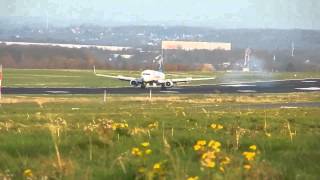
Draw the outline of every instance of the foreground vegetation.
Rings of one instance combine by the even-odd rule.
[[[130,83],[103,77],[98,77],[94,75],[92,70],[63,70],[41,69],[4,69],[3,77],[3,86],[12,87],[114,87],[129,86]],[[192,71],[190,72],[165,72],[169,74],[166,78],[189,77],[216,77],[216,80],[191,82],[194,84],[225,83],[246,81],[262,81],[288,79],[318,78],[320,78],[320,74],[316,72],[307,72],[275,73],[252,72],[248,73],[244,72],[196,72]],[[97,70],[98,73],[115,75],[119,75],[138,77],[140,76],[140,71],[126,71],[104,70]]]
[[[2,99],[0,110],[0,178],[15,179],[188,179],[316,179],[320,176],[320,154],[319,150],[320,146],[319,140],[320,136],[319,107],[291,108],[280,108],[272,109],[256,107],[248,108],[248,103],[256,105],[263,103],[280,103],[302,101],[319,101],[319,93],[299,93],[295,94],[242,95],[178,96],[156,96],[151,101],[145,97],[113,96],[107,98],[107,102],[102,102],[102,97],[92,96],[59,96],[51,97],[7,96]]]

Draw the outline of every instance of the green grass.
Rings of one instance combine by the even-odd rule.
[[[54,100],[46,101],[49,97],[37,97],[5,96],[0,108],[0,178],[7,176],[17,179],[26,179],[25,170],[30,169],[34,178],[66,179],[186,179],[190,176],[197,176],[201,179],[215,179],[219,178],[232,179],[317,179],[320,175],[320,154],[319,150],[320,126],[319,116],[320,108],[316,107],[291,109],[253,109],[243,108],[248,96],[238,97],[234,95],[206,96],[199,95],[173,97],[157,96],[154,101],[149,101],[144,97],[131,98],[127,96],[113,96],[109,98],[107,103],[103,103],[101,97],[90,95],[88,96],[56,96]],[[218,167],[221,163],[217,161],[215,168],[206,168],[200,164],[201,155],[192,148],[197,141],[202,140],[216,140],[221,142],[221,152],[217,153],[217,159],[227,156],[232,160],[229,164],[224,166],[225,172],[221,172]],[[265,102],[275,99],[273,103],[286,101],[285,96],[295,102],[294,97],[313,100],[318,98],[318,94],[314,93],[310,95],[302,93],[283,95],[261,95],[254,97],[258,103]],[[242,166],[247,163],[242,153],[249,150],[249,145],[257,145],[257,154],[254,160],[250,161],[251,169],[246,171]],[[153,153],[140,157],[136,157],[130,153],[134,146],[144,150],[150,148]],[[108,120],[112,120],[113,126],[117,123],[127,123],[128,127],[111,129],[105,124]],[[223,129],[215,130],[209,126],[213,123],[223,125]],[[150,142],[150,147],[144,148],[139,144],[143,142]],[[9,103],[4,100],[9,98],[21,101],[14,103]],[[213,98],[226,100],[221,102],[205,101]],[[57,145],[61,162],[59,166],[55,144]],[[154,165],[160,161],[161,169],[153,169]],[[141,167],[145,168],[144,173],[138,173]],[[239,98],[243,101],[232,101],[232,98]],[[238,146],[236,135],[240,133]],[[292,135],[292,141],[289,133],[288,124]],[[25,101],[34,97],[33,101]],[[59,127],[59,137],[57,133]],[[92,131],[87,130],[92,127]]]
[[[4,69],[3,86],[12,87],[112,87],[129,86],[130,83],[108,78],[94,76],[92,70],[63,70],[41,69],[31,70],[33,69]],[[307,72],[291,73],[270,73],[252,72],[248,73],[242,72],[166,72],[172,75],[168,75],[167,78],[188,77],[216,77],[216,80],[200,81],[190,83],[192,84],[202,84],[223,83],[227,83],[235,81],[247,81],[268,80],[272,80],[306,78],[320,78],[320,74],[318,73]],[[107,74],[139,77],[141,71],[126,71],[104,70],[97,70],[98,73]]]

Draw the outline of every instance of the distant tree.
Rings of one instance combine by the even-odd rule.
[[[14,58],[10,55],[12,54],[6,54],[2,56],[0,56],[0,60],[1,64],[5,67],[16,68],[17,66],[15,59],[12,59]]]

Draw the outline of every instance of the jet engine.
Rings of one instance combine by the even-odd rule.
[[[174,85],[172,81],[166,81],[164,85],[166,86],[164,87],[173,87],[173,85]]]
[[[138,81],[134,80],[131,80],[130,83],[131,86],[138,86]]]

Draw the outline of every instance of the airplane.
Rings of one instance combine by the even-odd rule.
[[[161,59],[157,62],[159,63],[159,67],[158,71],[154,70],[145,70],[141,72],[141,76],[139,77],[129,77],[120,75],[116,76],[110,75],[101,74],[97,74],[94,66],[94,74],[97,76],[112,78],[124,81],[128,81],[131,86],[138,87],[140,86],[143,89],[147,87],[159,87],[159,86],[163,89],[174,87],[176,84],[181,83],[186,83],[192,81],[211,80],[216,78],[214,77],[196,78],[188,77],[184,78],[168,79],[165,78],[166,76],[164,72],[163,65],[163,61],[162,56]]]

